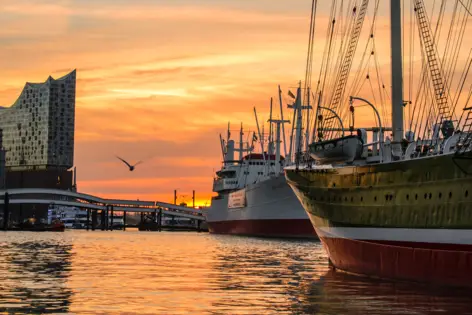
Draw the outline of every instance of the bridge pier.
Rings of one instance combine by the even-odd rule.
[[[105,231],[106,225],[106,212],[105,210],[101,210],[100,216],[101,222],[101,230],[104,231]]]
[[[92,223],[91,227],[92,231],[95,231],[95,229],[97,225],[97,210],[92,210]]]
[[[89,231],[90,225],[90,209],[86,209],[87,214],[86,225],[86,230]]]
[[[106,215],[107,217],[106,230],[110,230],[111,231],[113,230],[114,218],[113,219],[114,214],[114,210],[113,205],[107,205],[106,208]]]
[[[9,210],[9,194],[6,192],[5,191],[4,198],[4,202],[3,211],[4,209],[3,218],[3,229],[6,231],[8,229],[9,223],[9,219],[10,215]]]
[[[111,213],[110,224],[109,228],[112,232],[113,231],[114,225],[114,212],[112,206],[110,212]]]
[[[126,231],[126,220],[127,222],[126,218],[126,214],[127,214],[125,210],[123,213],[123,231]]]

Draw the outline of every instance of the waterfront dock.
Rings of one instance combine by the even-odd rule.
[[[190,230],[201,231],[206,229],[205,218],[203,211],[199,209],[157,201],[124,200],[118,199],[108,199],[81,193],[56,189],[35,189],[24,188],[16,189],[0,190],[0,204],[4,210],[1,212],[3,220],[0,227],[6,230],[15,228],[10,221],[11,212],[10,205],[15,204],[42,204],[75,207],[83,210],[87,214],[86,228],[92,230],[99,229],[105,231],[113,230],[115,226],[113,220],[115,212],[123,213],[123,223],[122,228],[126,230],[127,224],[127,214],[134,213],[134,214],[141,213],[141,218],[140,223],[133,226],[145,231],[180,230],[184,229],[184,226],[178,227],[167,224],[163,224],[164,215],[171,218],[182,218],[194,223],[193,227],[189,225],[185,226],[185,230]]]

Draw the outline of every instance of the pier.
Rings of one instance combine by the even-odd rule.
[[[119,199],[108,199],[76,192],[56,189],[41,189],[22,188],[20,189],[14,189],[0,190],[0,205],[3,205],[3,226],[3,230],[9,230],[9,224],[10,212],[9,205],[16,204],[42,204],[77,207],[87,212],[87,229],[95,230],[97,228],[104,230],[113,230],[113,216],[114,212],[122,212],[124,221],[123,228],[127,228],[126,219],[127,213],[141,213],[141,224],[133,227],[138,227],[142,230],[151,231],[161,231],[164,227],[162,224],[162,219],[164,215],[176,217],[192,219],[196,222],[195,227],[196,231],[202,231],[202,224],[205,220],[202,210],[198,209],[164,202],[156,201],[125,200]],[[101,224],[97,225],[99,215],[101,220]],[[145,218],[152,218],[146,222]]]

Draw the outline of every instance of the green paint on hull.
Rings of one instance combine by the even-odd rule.
[[[446,155],[381,164],[358,166],[337,167],[323,170],[305,169],[286,169],[286,179],[309,214],[324,219],[325,223],[331,222],[337,225],[394,228],[427,228],[472,229],[472,153],[460,156]]]

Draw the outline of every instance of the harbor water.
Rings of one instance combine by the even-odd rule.
[[[472,314],[472,293],[465,290],[440,289],[408,283],[398,283],[365,278],[332,271],[328,268],[327,257],[321,244],[316,242],[212,235],[205,233],[116,231],[108,232],[67,231],[62,233],[0,232],[0,313],[23,313],[120,314],[127,313],[150,314]]]

